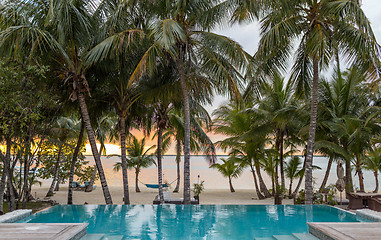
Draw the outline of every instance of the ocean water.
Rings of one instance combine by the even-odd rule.
[[[210,168],[209,162],[202,156],[191,156],[191,183],[196,183],[198,180],[198,176],[200,176],[200,181],[203,180],[206,189],[229,189],[228,179],[223,177],[216,169]],[[121,172],[113,172],[113,164],[121,160],[117,157],[102,157],[102,161],[109,186],[122,186],[122,179]],[[171,155],[165,155],[163,161],[164,182],[172,183],[171,186],[173,189],[177,183],[172,181],[176,180],[176,169],[175,156]],[[313,170],[314,183],[315,181],[314,188],[319,188],[324,176],[327,166],[328,158],[320,156],[315,156],[313,164],[321,167],[321,170]],[[254,189],[253,177],[249,168],[246,168],[240,177],[232,180],[233,186],[237,189]],[[139,175],[139,180],[144,183],[152,183],[157,184],[157,169],[154,165],[150,167],[143,169]],[[375,186],[375,180],[372,172],[368,171],[364,171],[364,181],[366,190],[374,190]],[[335,184],[337,180],[336,169],[336,163],[334,162],[331,169],[328,184]],[[129,170],[128,175],[130,186],[135,186],[135,174],[134,170]],[[271,189],[271,178],[263,171],[261,171],[267,186]],[[352,175],[355,187],[359,187],[357,175],[355,176],[353,171]],[[86,158],[92,165],[94,163],[92,156],[87,156]],[[295,188],[298,180],[294,180],[293,189]],[[218,156],[218,160],[225,158],[228,156]],[[183,162],[181,162],[181,174],[183,174]],[[289,188],[289,183],[286,178],[286,187]],[[139,183],[141,187],[146,187],[140,183]],[[304,187],[304,183],[303,181],[302,187]]]
[[[282,205],[278,206],[272,205],[174,205],[132,205],[128,206],[116,205],[57,205],[18,222],[37,223],[89,223],[87,234],[104,234],[109,237],[114,236],[123,236],[127,239],[216,239],[220,240],[251,239],[258,237],[270,237],[274,235],[290,235],[294,233],[308,233],[307,222],[357,222],[366,221],[353,214],[325,205],[306,206],[302,205]]]

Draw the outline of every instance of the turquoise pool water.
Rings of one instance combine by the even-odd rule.
[[[89,223],[88,234],[124,235],[126,239],[216,239],[220,240],[229,239],[252,239],[256,237],[269,237],[273,235],[290,235],[294,233],[308,233],[306,222],[354,222],[365,221],[352,214],[324,205],[310,206],[296,205],[282,205],[278,206],[270,205],[194,205],[190,206],[174,205],[153,206],[149,205],[132,205],[128,206],[114,205],[58,205],[33,215],[18,222],[43,223]]]

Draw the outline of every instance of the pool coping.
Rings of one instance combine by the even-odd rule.
[[[28,209],[18,209],[20,210],[15,210],[11,212],[9,212],[5,214],[0,216],[0,223],[13,223],[26,218],[32,215],[32,210]]]
[[[0,225],[0,239],[17,239],[21,240],[32,239],[45,239],[74,240],[78,240],[85,236],[87,232],[88,223],[4,223]]]

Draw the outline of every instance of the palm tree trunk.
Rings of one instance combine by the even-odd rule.
[[[228,177],[229,181],[230,191],[232,192],[236,192],[235,191],[232,184],[231,177],[230,176]]]
[[[378,175],[378,171],[374,171],[375,180],[376,186],[374,191],[372,192],[377,193],[378,193],[379,185]]]
[[[180,78],[180,82],[183,96],[184,116],[184,194],[184,204],[190,204],[191,195],[190,184],[190,113],[189,98],[186,81],[185,76],[185,72],[183,63],[182,56],[177,60],[177,67],[179,72]]]
[[[128,183],[127,166],[126,147],[126,128],[125,121],[126,121],[124,117],[120,117],[120,132],[121,152],[121,164],[122,168],[123,184],[123,188],[124,204],[126,205],[130,204],[129,194]]]
[[[258,184],[255,172],[253,165],[250,165],[251,171],[253,176],[255,187],[256,192],[259,199],[262,200],[260,199],[265,199],[265,197],[261,194]]]
[[[96,177],[97,172],[97,168],[95,164],[94,169],[92,176],[88,185],[85,189],[85,192],[92,192]],[[99,155],[102,156],[102,153],[104,149],[104,145],[102,143],[100,146]]]
[[[80,149],[81,146],[83,141],[84,131],[84,125],[82,121],[81,123],[81,127],[77,142],[76,147],[73,153],[70,169],[69,179],[68,196],[68,200],[67,204],[71,205],[72,203],[73,205],[73,181],[75,169],[75,166]]]
[[[13,176],[12,170],[13,172],[13,168],[11,168],[11,138],[7,138],[6,141],[6,158],[5,156],[6,166],[3,168],[6,170],[7,178],[7,183],[8,199],[8,207],[10,212],[15,210],[15,193],[13,184],[12,180]]]
[[[309,136],[307,146],[307,157],[305,173],[305,204],[312,204],[313,191],[312,180],[313,182],[312,175],[312,169],[313,161],[314,147],[316,130],[317,120],[318,95],[319,83],[319,62],[317,57],[315,57],[313,63],[313,80],[311,106],[310,119]]]
[[[7,175],[7,169],[10,162],[10,156],[11,152],[10,145],[10,140],[8,144],[8,140],[7,139],[6,153],[3,159],[3,169],[0,186],[0,215],[3,215],[4,213],[3,208],[4,196],[4,192],[6,187]]]
[[[46,195],[46,197],[48,197],[53,196],[53,192],[56,182],[58,178],[59,172],[59,168],[60,160],[62,152],[62,144],[60,144],[59,149],[58,155],[57,156],[57,160],[54,169],[54,174],[52,182],[48,191]]]
[[[346,162],[345,169],[345,180],[346,188],[345,186],[346,192],[352,192],[354,191],[353,186],[352,172],[351,163],[350,159],[346,159],[345,162]]]
[[[265,198],[268,198],[272,196],[269,191],[262,177],[261,172],[260,166],[258,161],[255,161],[254,165],[256,170],[256,174],[257,172],[260,187],[260,191],[263,193]]]
[[[82,118],[86,129],[89,141],[94,158],[98,171],[102,187],[105,200],[106,204],[112,204],[112,198],[110,193],[108,187],[104,172],[99,153],[97,149],[96,142],[93,129],[91,125],[90,119],[86,103],[84,94],[80,92],[78,92],[78,100],[81,111]]]
[[[292,190],[293,180],[291,177],[290,181],[289,192],[289,196],[290,198],[292,194]]]
[[[158,183],[159,189],[158,187],[159,193],[159,198],[160,204],[163,204],[164,202],[163,190],[162,181],[162,134],[163,130],[160,126],[160,122],[157,124],[159,125],[157,141],[157,158],[158,176]]]
[[[277,204],[281,204],[281,191],[279,183],[279,170],[277,162],[275,165],[275,186],[274,193],[275,191],[274,198],[274,203]],[[278,135],[276,137],[276,148],[278,152],[279,154],[280,152],[280,139]]]
[[[292,195],[289,197],[290,199],[294,198],[297,194],[302,183],[302,181],[304,177],[305,176],[301,175],[298,182],[297,186],[294,191]],[[305,169],[306,166],[307,156],[305,156],[303,165],[303,169]]]
[[[284,195],[283,191],[285,190],[285,181],[284,164],[284,155],[283,157],[284,140],[283,131],[280,131],[280,163],[280,167],[281,181],[282,191],[282,195]]]
[[[178,139],[176,142],[176,151],[177,153],[176,157],[177,173],[177,181],[176,186],[173,192],[175,193],[179,192],[180,182],[180,169],[181,153],[181,143]]]
[[[327,170],[326,170],[324,178],[321,185],[319,189],[319,193],[322,193],[325,188],[326,184],[327,183],[331,168],[333,162],[333,158],[334,157],[330,156],[327,167]]]
[[[54,190],[55,191],[59,191],[60,182],[62,181],[62,178],[60,174],[58,174],[58,176]]]
[[[7,175],[4,167],[3,169],[0,185],[0,215],[3,215],[4,214],[3,207],[4,199],[4,195],[6,184],[6,177]],[[5,166],[5,161],[3,161],[3,166]]]
[[[139,180],[139,175],[140,169],[136,169],[135,174],[136,178],[135,179],[135,184],[136,186],[135,185],[136,192],[141,192],[138,184]]]
[[[22,208],[25,209],[26,208],[26,204],[29,200],[30,193],[29,190],[29,173],[31,161],[31,144],[32,138],[34,134],[33,128],[33,124],[30,124],[30,126],[28,129],[28,137],[26,145],[27,145],[26,150],[26,152],[24,160],[24,182],[23,187],[22,204]]]
[[[358,163],[356,167],[357,169],[356,168],[358,175],[360,188],[360,192],[364,192],[365,191],[364,186],[364,180],[363,173],[360,163],[361,160],[360,157],[357,157],[357,161]]]

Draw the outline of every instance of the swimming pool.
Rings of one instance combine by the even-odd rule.
[[[108,236],[122,235],[127,239],[238,239],[251,239],[261,237],[269,237],[273,235],[290,235],[294,233],[308,233],[306,222],[357,222],[366,220],[357,217],[353,214],[325,205],[306,206],[302,205],[210,205],[164,205],[160,206],[154,205],[132,205],[128,206],[118,205],[57,205],[18,222],[41,223],[89,223],[87,234],[104,234]]]

